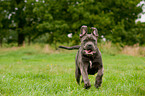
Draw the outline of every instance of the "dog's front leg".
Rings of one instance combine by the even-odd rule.
[[[104,69],[102,66],[98,71],[98,73],[96,77],[95,86],[97,88],[99,88],[101,86],[102,80]]]
[[[75,75],[77,83],[80,84],[80,77],[81,75],[79,67],[77,65],[76,63],[76,66]]]
[[[83,80],[85,85],[84,86],[85,89],[87,89],[91,87],[90,80],[89,82],[87,69],[88,68],[88,64],[85,64],[81,63],[80,65],[80,69]]]

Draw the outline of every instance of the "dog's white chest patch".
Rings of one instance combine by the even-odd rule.
[[[90,64],[90,68],[92,68],[92,61],[89,61]]]

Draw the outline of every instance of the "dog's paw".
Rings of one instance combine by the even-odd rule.
[[[98,90],[101,85],[95,84],[94,86],[95,86]]]
[[[88,89],[92,86],[89,84],[85,84],[84,87],[86,89]]]

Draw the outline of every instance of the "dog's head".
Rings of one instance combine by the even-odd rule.
[[[97,29],[93,27],[91,28],[92,32],[91,34],[87,34],[87,26],[82,26],[81,29],[80,37],[81,41],[81,46],[83,55],[91,56],[97,52],[97,43],[98,33]]]

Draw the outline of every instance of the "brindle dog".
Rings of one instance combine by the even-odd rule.
[[[84,86],[85,89],[92,87],[91,86],[88,76],[89,74],[94,75],[96,72],[97,74],[95,81],[95,86],[96,88],[100,87],[102,82],[103,72],[104,68],[103,67],[101,53],[98,48],[97,45],[98,32],[96,28],[92,27],[91,29],[93,30],[91,34],[87,34],[87,26],[82,26],[81,29],[80,39],[81,41],[81,46],[78,45],[70,47],[60,46],[58,47],[61,48],[62,48],[70,50],[75,49],[79,49],[75,59],[76,61],[76,67],[75,74],[76,80],[79,85],[80,81],[80,77],[82,74],[82,78],[85,85]]]

